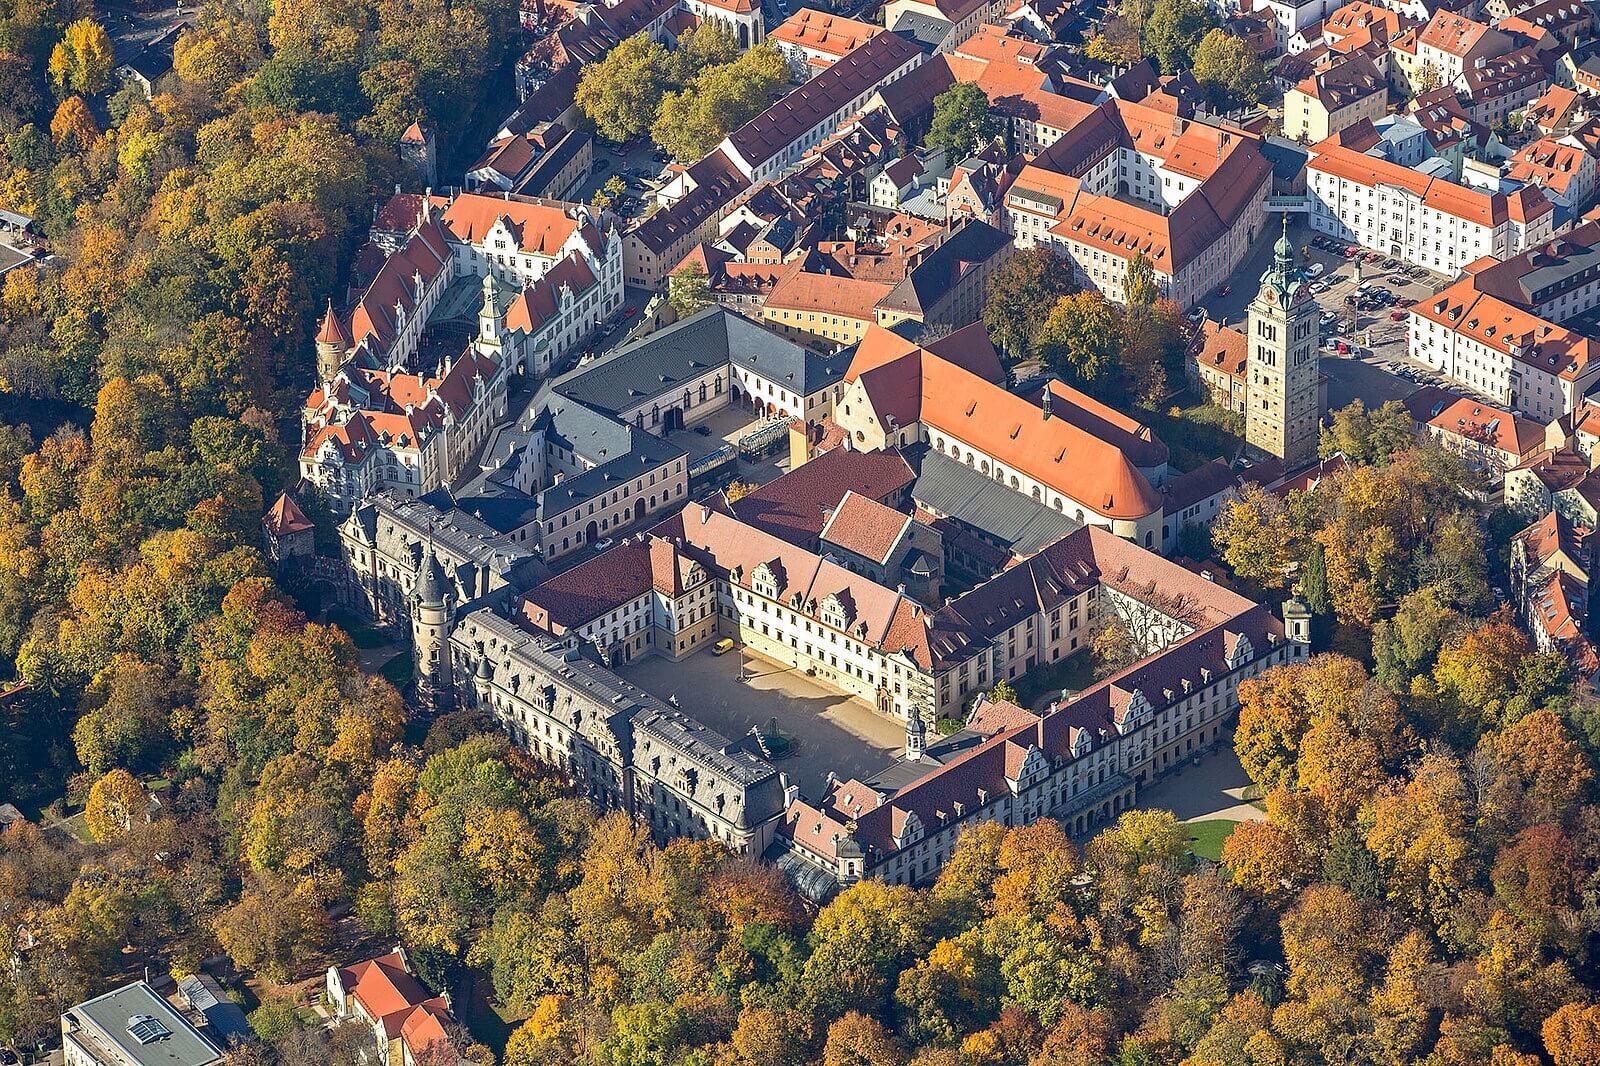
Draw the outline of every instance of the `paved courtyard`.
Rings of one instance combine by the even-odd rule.
[[[829,770],[843,778],[868,776],[899,756],[904,744],[904,727],[875,713],[866,703],[833,692],[793,670],[737,649],[719,657],[705,650],[677,664],[656,656],[619,667],[620,675],[663,699],[676,695],[680,708],[731,740],[745,736],[753,726],[765,730],[769,720],[776,717],[780,731],[794,742],[794,753],[776,764],[810,801],[818,799]],[[739,681],[742,654],[748,680]]]
[[[1260,809],[1243,800],[1242,793],[1250,781],[1230,744],[1224,744],[1213,753],[1204,757],[1196,764],[1180,763],[1181,768],[1151,787],[1138,792],[1138,807],[1170,810],[1182,821],[1191,822],[1215,819],[1238,821],[1262,820],[1266,817]]]

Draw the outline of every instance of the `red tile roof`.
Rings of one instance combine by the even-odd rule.
[[[1127,429],[1104,417],[1102,404],[1068,414],[1075,390],[1055,390],[1051,413],[943,356],[953,342],[976,338],[977,323],[923,349],[880,327],[870,327],[845,378],[862,383],[880,420],[892,413],[901,426],[919,421],[1079,502],[1083,507],[1111,519],[1139,519],[1160,511],[1161,500],[1130,451],[1145,459],[1158,444],[1152,437],[1130,443]],[[1122,429],[1129,451],[1084,429],[1084,425]]]
[[[280,493],[278,498],[267,512],[262,521],[267,531],[274,536],[283,536],[312,529],[313,524],[287,493]]]
[[[886,506],[868,497],[848,491],[829,517],[820,534],[823,545],[835,545],[881,565],[886,564],[892,551],[912,521],[909,515]]]
[[[802,547],[815,547],[828,515],[849,494],[881,503],[898,497],[915,479],[915,473],[897,451],[862,452],[836,446],[731,504],[738,519]]]

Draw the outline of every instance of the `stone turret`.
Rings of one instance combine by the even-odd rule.
[[[411,599],[411,606],[417,702],[425,712],[436,713],[449,709],[453,699],[453,680],[450,655],[449,634],[456,604],[455,591],[429,541],[426,547]]]
[[[430,189],[437,185],[437,152],[435,139],[432,129],[415,122],[401,136],[399,147],[399,156],[417,175],[419,182],[424,188]]]
[[[325,383],[331,380],[343,364],[349,353],[352,343],[348,330],[334,310],[330,298],[315,339],[316,363],[319,382]]]

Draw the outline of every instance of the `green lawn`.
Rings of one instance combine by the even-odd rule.
[[[347,611],[336,607],[328,610],[326,618],[329,624],[336,625],[346,633],[358,649],[368,650],[383,645],[386,641],[375,629]]]
[[[1200,402],[1185,396],[1175,415],[1172,410],[1136,412],[1151,426],[1158,438],[1169,446],[1171,465],[1183,471],[1195,469],[1218,457],[1231,461],[1243,446],[1241,416],[1208,402]]]
[[[1188,823],[1187,827],[1190,834],[1190,848],[1196,856],[1213,861],[1220,861],[1223,844],[1238,822],[1226,819],[1215,819]]]
[[[1038,667],[1026,673],[1015,682],[1019,704],[1024,707],[1032,707],[1035,700],[1045,695],[1058,696],[1063,688],[1075,693],[1091,685],[1096,679],[1092,661],[1087,649],[1082,649],[1057,662]]]
[[[413,670],[410,652],[402,652],[392,657],[381,669],[379,674],[398,688],[403,688],[411,681]]]

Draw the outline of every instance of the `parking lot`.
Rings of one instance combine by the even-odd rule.
[[[1411,361],[1407,355],[1405,309],[1443,289],[1451,280],[1381,255],[1320,236],[1303,223],[1292,220],[1289,231],[1300,264],[1312,277],[1312,290],[1322,310],[1321,325],[1323,368],[1330,378],[1329,407],[1336,410],[1359,398],[1370,407],[1405,396],[1422,384],[1455,385],[1422,364]],[[1200,303],[1211,317],[1236,324],[1243,321],[1261,275],[1271,261],[1271,242],[1262,241],[1233,275],[1225,293],[1213,293]]]
[[[587,202],[615,176],[624,179],[626,190],[621,200],[612,206],[614,210],[625,219],[635,218],[644,212],[660,184],[658,179],[669,160],[646,136],[626,145],[616,145],[597,136],[594,143],[594,164],[588,179],[578,187],[575,198]]]
[[[619,666],[619,675],[663,699],[675,698],[682,710],[732,741],[748,735],[751,727],[766,731],[774,718],[781,733],[791,740],[793,753],[775,763],[809,800],[817,801],[829,771],[843,778],[865,778],[894,761],[904,746],[904,726],[878,714],[864,703],[821,686],[799,671],[744,652],[742,648],[718,657],[705,650],[677,663],[653,656]]]

